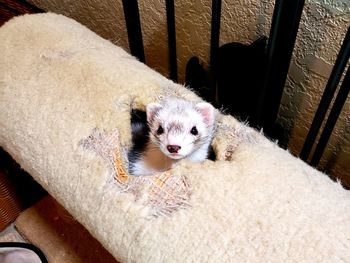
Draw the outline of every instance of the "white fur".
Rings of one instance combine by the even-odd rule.
[[[152,103],[147,106],[147,117],[151,131],[150,138],[153,143],[158,144],[161,151],[167,156],[173,159],[181,159],[185,158],[194,161],[199,162],[205,160],[208,155],[208,150],[213,137],[215,122],[215,111],[213,106],[206,102],[202,102],[195,104],[189,101],[173,97],[169,97],[160,104],[158,103]],[[177,156],[172,155],[167,149],[167,145],[177,145],[181,147]],[[195,137],[190,131],[194,126],[198,131],[199,135]],[[165,133],[157,135],[157,130],[161,125]],[[182,129],[178,130],[171,126],[175,123],[181,125]]]
[[[148,166],[144,161],[142,158],[137,160],[133,163],[132,164],[132,175],[135,176],[139,176],[150,175],[154,174],[159,171],[156,170]]]
[[[205,160],[208,156],[209,147],[213,137],[215,122],[215,111],[213,106],[206,102],[202,102],[195,104],[189,101],[173,97],[169,97],[161,103],[151,103],[146,106],[147,119],[150,129],[150,142],[154,147],[158,147],[163,154],[176,162],[177,160],[186,159],[195,162],[200,162]],[[131,173],[136,176],[153,174],[161,171],[151,167],[142,157],[131,164]],[[167,150],[167,145],[176,145],[182,147],[175,156]],[[198,131],[198,135],[191,134],[191,130],[194,126]],[[163,134],[156,134],[160,125],[164,131]],[[174,128],[174,124],[179,125],[178,129]]]

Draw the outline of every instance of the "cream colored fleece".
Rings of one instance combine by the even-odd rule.
[[[63,16],[52,14],[37,14],[15,18],[0,28],[0,145],[109,250],[120,262],[350,262],[350,193],[324,175],[275,145],[259,133],[238,122],[231,117],[220,114],[217,132],[213,145],[218,157],[217,162],[207,161],[201,164],[182,163],[172,172],[185,176],[191,192],[187,205],[167,215],[152,216],[151,209],[143,197],[137,198],[137,193],[122,188],[116,182],[106,159],[82,146],[82,142],[97,130],[107,134],[118,132],[125,163],[125,152],[130,145],[130,133],[129,112],[132,106],[143,110],[146,104],[168,95],[176,95],[192,100],[200,100],[193,93],[165,78],[141,63],[120,48],[101,38],[80,24]]]

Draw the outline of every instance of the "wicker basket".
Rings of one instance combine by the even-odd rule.
[[[10,223],[14,221],[22,210],[22,207],[19,196],[15,194],[15,189],[12,184],[10,180],[8,175],[4,172],[0,171],[0,231],[1,231],[7,227]]]

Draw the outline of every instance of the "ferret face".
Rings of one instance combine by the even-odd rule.
[[[202,145],[210,140],[215,119],[213,106],[208,103],[204,103],[193,104],[193,103],[175,98],[170,98],[161,104],[156,103],[152,103],[147,106],[147,118],[150,129],[150,138],[152,142],[156,144],[165,155],[173,159],[182,159],[194,152]]]

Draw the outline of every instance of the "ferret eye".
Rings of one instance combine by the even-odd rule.
[[[162,126],[159,126],[156,132],[157,132],[157,135],[159,135],[163,134],[164,130],[163,130]]]
[[[198,135],[198,131],[195,125],[193,128],[192,126],[191,132],[190,130],[191,134],[196,135]]]

